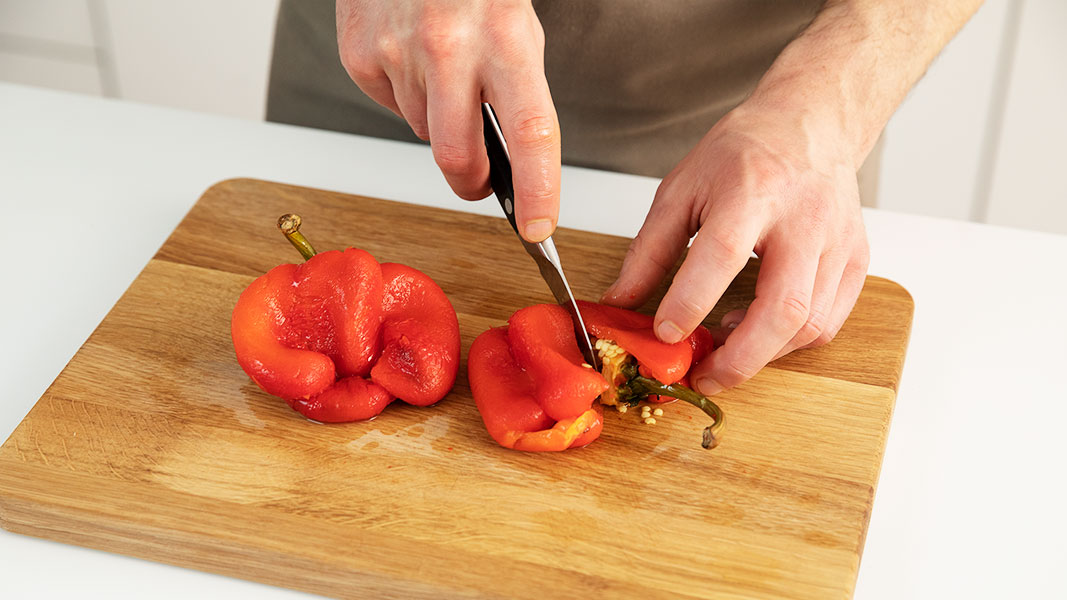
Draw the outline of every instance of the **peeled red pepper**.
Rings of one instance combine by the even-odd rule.
[[[514,313],[507,328],[489,329],[474,341],[468,359],[468,374],[474,399],[491,436],[503,446],[520,450],[562,450],[591,442],[600,434],[601,422],[582,433],[578,424],[591,411],[599,410],[592,403],[598,396],[601,403],[635,405],[645,399],[657,403],[677,397],[699,407],[715,421],[704,430],[703,447],[715,447],[724,424],[722,412],[716,404],[687,386],[687,372],[714,348],[711,332],[701,326],[685,340],[671,345],[660,341],[653,333],[653,317],[632,311],[588,302],[578,301],[588,333],[595,338],[603,365],[601,374],[583,364],[569,313],[557,305],[535,305]]]
[[[307,260],[304,264],[282,264],[252,282],[240,295],[231,320],[231,333],[239,365],[264,391],[279,397],[307,418],[324,422],[346,422],[373,418],[396,398],[421,407],[441,400],[454,385],[459,363],[459,330],[455,311],[441,289],[429,277],[414,268],[394,263],[379,263],[367,252],[353,248],[316,253],[299,232],[299,217],[285,215],[278,224]]]
[[[664,384],[680,384],[689,388],[688,372],[714,349],[714,340],[710,330],[700,325],[683,341],[673,344],[665,344],[654,335],[654,317],[638,312],[586,301],[577,300],[588,333],[594,338],[611,341],[636,359],[640,373]],[[653,394],[647,397],[648,402],[661,403],[673,401],[672,397]]]
[[[480,335],[473,343],[468,358],[468,376],[472,394],[490,435],[503,447],[529,451],[559,451],[588,444],[599,436],[602,426],[602,415],[593,402],[608,386],[607,380],[585,363],[577,344],[569,314],[560,306],[543,304],[521,309],[512,316],[507,327],[493,328]]]

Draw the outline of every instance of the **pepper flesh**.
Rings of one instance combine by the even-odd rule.
[[[231,322],[231,333],[239,364],[260,388],[285,400],[290,406],[310,419],[326,422],[344,422],[367,419],[379,414],[396,396],[411,404],[429,405],[443,398],[453,386],[459,364],[459,333],[455,313],[443,292],[429,277],[410,267],[388,263],[381,265],[366,251],[352,248],[319,253],[301,265],[282,264],[254,281],[239,297]]]
[[[431,278],[411,267],[395,263],[382,263],[383,287],[381,339],[383,348],[380,357],[370,371],[371,379],[408,403],[420,406],[430,405],[444,397],[453,386],[458,371],[460,348],[458,321],[455,311],[442,290]]]
[[[653,328],[654,317],[633,311],[586,301],[577,300],[577,304],[582,315],[588,333],[598,339],[610,340],[635,357],[642,368],[650,376],[665,384],[675,383],[685,376],[693,361],[693,346],[685,340],[672,344],[663,343],[655,336]]]
[[[563,450],[594,441],[602,428],[600,407],[590,405],[598,393],[602,404],[635,404],[642,399],[659,402],[682,399],[699,407],[714,420],[705,430],[702,445],[707,449],[716,446],[723,427],[722,413],[715,403],[688,388],[687,371],[710,353],[715,345],[710,331],[700,326],[684,341],[667,345],[654,337],[652,317],[613,307],[578,301],[588,332],[593,336],[604,363],[603,376],[582,363],[569,314],[557,305],[537,305],[515,312],[507,327],[490,329],[476,339],[468,356],[468,372],[472,393],[490,435],[503,446],[521,450]],[[598,418],[594,426],[581,432],[595,413]],[[666,382],[653,375],[660,374]]]
[[[593,405],[595,398],[609,386],[595,370],[584,367],[569,314],[559,306],[546,304],[524,308],[514,314],[505,328],[493,328],[481,334],[474,342],[468,356],[468,373],[472,394],[489,433],[501,446],[526,451],[559,451],[588,444],[599,436],[603,426],[601,410]]]

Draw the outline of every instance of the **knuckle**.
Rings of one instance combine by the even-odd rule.
[[[473,170],[474,163],[472,154],[467,148],[454,144],[440,142],[432,144],[432,148],[435,160],[437,164],[441,169],[450,173],[463,174]]]
[[[844,323],[833,326],[830,326],[823,328],[819,335],[806,346],[809,347],[817,347],[825,345],[829,343],[834,339],[835,339]]]
[[[351,79],[357,83],[364,84],[377,82],[385,78],[385,73],[377,62],[367,57],[365,53],[347,49],[342,51],[340,56],[342,64]]]
[[[382,35],[376,41],[376,52],[383,64],[398,67],[404,62],[405,52],[404,44],[396,36],[390,35]]]
[[[795,337],[801,346],[817,341],[822,336],[825,329],[825,318],[823,313],[813,310],[809,315],[806,321]]]
[[[751,250],[746,245],[735,229],[721,229],[710,233],[709,240],[711,247],[711,255],[718,268],[725,270],[731,269],[747,258]]]
[[[677,178],[678,177],[673,171],[661,180],[654,195],[653,202],[654,207],[664,202],[673,195],[675,189]]]
[[[466,180],[472,178],[476,175],[478,166],[473,154],[469,149],[458,145],[445,143],[432,144],[433,153],[436,163],[441,170],[448,175]]]
[[[836,335],[836,332],[829,331],[823,330],[810,344],[811,347],[817,347],[825,345],[829,343],[833,340]]]
[[[537,212],[543,212],[544,207],[550,207],[558,204],[558,196],[549,188],[540,185],[532,189],[527,188],[521,191],[516,191],[516,201],[518,206],[517,210]]]
[[[440,62],[460,55],[469,38],[469,31],[459,24],[448,20],[440,19],[426,19],[419,26],[416,32],[416,38],[423,51],[432,61]]]
[[[559,131],[554,118],[544,114],[536,113],[519,115],[515,120],[515,127],[512,134],[515,141],[518,145],[534,149],[546,149],[559,143]]]
[[[759,369],[748,365],[734,361],[727,361],[722,367],[720,371],[715,378],[717,381],[727,387],[732,387],[740,384],[752,378]]]
[[[789,329],[795,331],[799,331],[808,322],[810,313],[810,299],[805,295],[798,292],[791,292],[784,296],[782,300],[778,303],[780,317],[783,325]]]
[[[868,269],[870,261],[870,254],[869,247],[865,241],[864,241],[857,253],[855,260],[858,266],[859,270],[865,273]]]
[[[666,256],[667,248],[661,244],[649,244],[646,237],[639,234],[631,243],[627,250],[624,262],[633,261],[646,261],[656,268],[661,273],[661,277],[670,271],[673,266],[672,262]]]
[[[531,21],[524,10],[513,9],[495,17],[487,32],[489,37],[498,47],[507,48],[514,48],[517,44],[526,43],[532,38],[536,42],[543,44],[543,29],[539,26],[531,27]]]
[[[685,325],[694,324],[699,324],[707,315],[710,311],[711,307],[706,305],[701,298],[688,295],[683,295],[675,300],[675,311],[683,316],[682,320]]]
[[[429,133],[427,125],[423,122],[409,121],[409,124],[414,134],[420,139],[424,141],[429,141]]]
[[[757,144],[746,143],[741,145],[734,153],[723,159],[721,166],[723,176],[718,183],[718,194],[734,198],[734,202],[749,202],[752,198],[763,199],[780,195],[789,182],[787,171],[779,161],[770,157],[764,148]]]

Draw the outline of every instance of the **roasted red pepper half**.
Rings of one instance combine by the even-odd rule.
[[[300,218],[287,214],[278,224],[308,260],[304,264],[282,264],[255,280],[241,293],[231,319],[231,333],[239,365],[265,391],[281,398],[307,418],[323,422],[350,422],[374,417],[396,398],[421,407],[441,400],[453,387],[459,364],[459,331],[456,313],[442,290],[426,275],[411,267],[392,263],[379,264],[368,252],[353,248],[316,254],[298,231]]]
[[[529,451],[559,451],[588,444],[599,436],[602,426],[601,410],[593,405],[597,397],[608,388],[608,381],[583,361],[569,314],[560,306],[544,304],[521,309],[510,318],[507,327],[493,328],[480,335],[473,343],[468,358],[468,376],[472,394],[490,435],[503,447]]]
[[[724,424],[722,412],[711,400],[686,387],[688,371],[714,348],[711,333],[701,326],[687,339],[675,344],[666,344],[654,337],[652,316],[609,306],[578,301],[588,333],[596,340],[596,347],[603,365],[599,374],[582,362],[569,313],[557,305],[535,305],[514,313],[507,328],[490,329],[475,340],[468,358],[468,372],[472,393],[490,435],[503,446],[520,450],[561,450],[586,444],[597,437],[602,426],[599,417],[593,426],[583,430],[598,408],[591,403],[598,397],[603,405],[635,405],[642,400],[658,402],[679,398],[695,405],[711,416],[715,423],[704,430],[703,447],[715,447]]]

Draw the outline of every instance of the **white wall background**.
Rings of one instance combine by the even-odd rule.
[[[1056,178],[1067,162],[1067,0],[989,0],[933,65],[888,125],[878,201],[881,207],[891,210],[1067,233],[1067,186]],[[0,79],[10,81],[262,120],[277,0],[0,0]]]
[[[277,0],[0,0],[0,80],[2,80],[253,119],[263,119]]]

